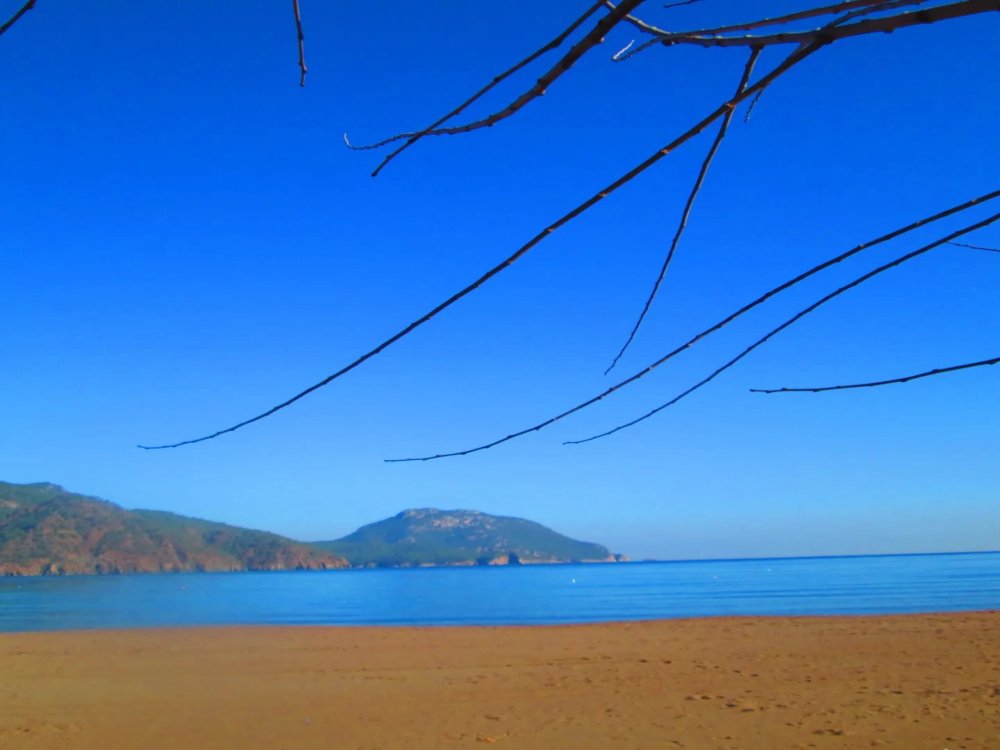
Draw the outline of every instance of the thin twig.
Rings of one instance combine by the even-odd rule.
[[[663,9],[667,9],[689,5],[694,4],[701,0],[678,0],[676,2],[672,2],[662,5]]]
[[[736,108],[727,112],[722,122],[718,133],[703,163],[683,211],[680,222],[658,276],[638,318],[623,345],[605,372],[605,376],[613,369],[630,345],[642,324],[661,285],[686,226],[692,207],[712,161],[725,136]],[[737,88],[737,95],[746,87],[756,61],[761,51],[761,47],[752,47],[749,58]],[[896,2],[891,2],[863,8],[844,14],[827,25],[832,28],[844,23],[861,14],[869,12],[875,8],[882,9]],[[747,113],[747,121],[754,105],[759,99],[764,89],[759,89],[753,98]]]
[[[625,54],[625,49],[611,58],[615,62],[622,62],[643,52],[656,45],[678,43],[687,38],[700,38],[711,37],[740,39],[749,37],[726,37],[722,35],[736,31],[745,31],[769,26],[780,25],[807,18],[851,11],[831,25],[841,24],[857,16],[904,5],[919,5],[929,0],[894,0],[890,2],[867,0],[849,0],[833,5],[813,8],[783,16],[761,19],[752,22],[706,29],[672,32],[652,25],[632,16],[627,16],[626,20],[642,31],[654,37]],[[612,2],[606,2],[607,7],[614,7]],[[767,44],[779,43],[773,40]]]
[[[951,242],[949,244],[954,246],[984,251],[1000,253],[1000,248],[989,247],[969,244],[963,243]]]
[[[683,32],[670,32],[647,23],[628,15],[625,19],[644,32],[658,36],[676,33],[687,35],[711,35],[722,34],[738,31],[745,31],[768,26],[783,24],[823,15],[831,15],[853,9],[868,6],[875,4],[875,0],[848,0],[831,5],[810,8],[782,16],[759,19],[751,22]],[[614,4],[609,1],[604,4],[610,8],[615,8]],[[927,0],[918,0],[924,2]]]
[[[789,327],[830,300],[886,271],[896,267],[950,241],[954,238],[987,226],[1000,219],[1000,213],[996,213],[988,218],[959,230],[909,253],[903,255],[861,276],[831,292],[776,327],[697,383],[666,402],[635,419],[598,434],[579,440],[567,441],[563,444],[581,444],[609,436],[646,420],[706,385],[784,329]]]
[[[917,221],[859,245],[804,272],[765,293],[709,328],[704,330],[646,367],[593,397],[544,421],[491,442],[468,449],[429,456],[401,459],[388,459],[387,462],[422,461],[466,455],[488,449],[530,433],[539,431],[602,400],[638,380],[697,343],[776,295],[810,277],[861,252],[947,217],[1000,197],[1000,190],[996,190]]]
[[[706,47],[721,46],[765,46],[796,43],[800,46],[823,45],[848,37],[879,32],[887,33],[898,29],[920,24],[926,24],[1000,9],[1000,0],[962,0],[959,2],[916,12],[909,12],[835,27],[831,25],[809,31],[782,33],[760,36],[730,37],[667,33],[616,58],[618,62],[639,53],[649,44],[693,44]],[[406,142],[385,158],[371,174],[376,175],[398,154],[425,136],[457,135],[488,127],[515,114],[531,101],[545,93],[546,87],[568,70],[581,56],[603,40],[603,35],[626,16],[622,11],[636,7],[643,0],[624,0],[612,13],[602,19],[595,28],[531,87],[506,106],[481,119],[463,125],[450,127],[431,127],[416,133],[403,133],[383,141],[381,145],[406,138]],[[909,5],[921,3],[927,0],[895,0],[892,5]],[[882,8],[869,4],[864,12],[872,12]]]
[[[304,87],[308,69],[305,62],[304,53],[304,37],[302,27],[299,0],[292,0],[297,32],[299,61],[298,63],[301,71],[300,78],[300,87]]]
[[[11,18],[0,27],[0,36],[4,33],[18,21],[21,17],[34,8],[37,0],[28,0]]]
[[[763,93],[763,90],[758,91],[749,104],[744,117],[744,124],[749,124],[753,112]]]
[[[922,4],[928,0],[882,0],[878,2],[865,0],[861,3],[851,2],[841,4],[840,11],[848,11],[824,26],[804,33],[809,34],[820,33],[845,24],[849,21],[862,16],[904,6]],[[655,46],[662,44],[669,46],[674,43],[679,43],[680,37],[700,37],[708,32],[681,32],[653,31],[652,27],[647,31],[658,38],[651,39],[632,49],[626,48],[612,57],[612,62],[623,62]],[[774,35],[769,44],[794,42],[790,32],[779,35]],[[760,36],[752,37],[728,37],[732,39],[764,39]],[[824,8],[824,14],[833,11]],[[665,41],[665,37],[671,37],[672,41]]]
[[[611,61],[617,61],[624,56],[633,46],[635,44],[635,40],[630,40],[625,46],[611,56]]]
[[[374,150],[400,140],[417,137],[426,132],[430,132],[448,120],[456,116],[504,80],[549,51],[560,47],[567,37],[603,6],[603,2],[599,0],[574,22],[548,43],[504,72],[496,76],[485,86],[453,110],[436,121],[422,131],[407,132],[398,134],[374,143],[359,145],[352,144],[345,133],[344,140],[347,147],[353,150]]]
[[[645,303],[626,340],[604,373],[606,375],[614,368],[633,340],[644,320],[661,285],[685,229],[696,198],[706,176],[711,163],[725,136],[735,110],[734,106],[727,111],[720,124],[719,130],[703,162],[685,205],[676,231],[657,277]],[[747,85],[761,50],[760,48],[752,48],[750,56],[745,66],[736,90],[737,97]]]
[[[847,0],[847,1],[825,6],[812,7],[782,16],[760,19],[749,23],[735,24],[720,27],[683,32],[686,35],[719,35],[739,31],[746,31],[769,26],[784,24],[825,15],[834,15],[855,10],[866,12],[886,4],[883,0]],[[922,4],[930,0],[909,0],[907,4]]]
[[[148,450],[174,448],[209,440],[231,432],[270,416],[341,377],[415,330],[513,264],[555,231],[573,220],[648,169],[663,158],[697,135],[732,108],[774,80],[823,46],[821,41],[797,49],[751,87],[745,89],[743,93],[723,103],[694,126],[607,186],[546,227],[508,257],[468,285],[392,336],[339,370],[281,403],[253,417],[226,428],[201,437],[170,444],[150,446],[142,445],[136,446]]]
[[[833,29],[827,27],[806,31],[732,37],[690,34],[670,34],[660,40],[667,45],[684,43],[705,46],[745,46],[783,44],[808,42],[818,35],[823,35],[829,43],[845,38],[874,33],[887,33],[915,25],[928,24],[1000,9],[1000,0],[961,0],[954,3],[921,10],[908,11],[893,15],[846,24]],[[927,0],[901,0],[893,5],[914,5]],[[866,10],[878,11],[883,8],[874,7]]]
[[[782,393],[794,393],[803,392],[814,393],[861,388],[876,387],[892,384],[899,384],[927,377],[983,366],[989,366],[1000,363],[1000,356],[989,359],[975,362],[935,369],[915,374],[878,381],[820,387],[801,388],[797,387],[784,387],[773,389],[750,388],[750,392],[767,394]]]
[[[405,134],[384,140],[383,144],[406,138],[405,142],[384,158],[371,175],[376,176],[388,163],[405,150],[427,135],[450,135],[468,132],[492,125],[511,116],[535,99],[543,95],[551,84],[570,69],[583,55],[602,42],[607,33],[619,22],[624,15],[641,4],[645,0],[624,0],[620,9],[612,12],[600,19],[590,32],[568,50],[559,61],[536,81],[534,85],[502,109],[482,119],[458,127],[438,128],[443,122],[453,117],[491,88],[500,80],[529,62],[550,47],[551,43],[537,53],[518,64],[450,113],[423,130],[412,134]],[[559,44],[589,16],[604,5],[599,1],[579,19],[558,37]]]
[[[668,32],[644,43],[617,58],[616,62],[622,62],[657,44],[669,45],[690,44],[706,47],[768,46],[794,43],[799,44],[808,43],[815,39],[821,39],[828,44],[845,38],[876,33],[890,33],[898,29],[1000,10],[1000,0],[962,0],[955,3],[836,26],[830,25],[808,31],[784,32],[765,35],[723,36]],[[917,4],[926,0],[896,0],[892,6]],[[880,4],[863,9],[863,13],[883,11],[886,4]]]

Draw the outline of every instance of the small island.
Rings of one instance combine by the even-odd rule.
[[[473,510],[442,510],[434,508],[406,510],[390,518],[364,526],[339,540],[314,543],[316,547],[346,558],[354,567],[403,567],[544,564],[579,562],[622,562],[626,557],[613,554],[602,545],[574,540],[535,522],[515,517],[496,516]]]

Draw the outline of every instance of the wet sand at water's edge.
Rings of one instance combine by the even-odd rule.
[[[904,748],[997,750],[1000,746],[1000,611],[996,612],[875,617],[725,618],[567,626],[478,628],[256,627],[0,634],[0,748],[71,750],[157,749],[349,750],[355,748],[638,748]]]

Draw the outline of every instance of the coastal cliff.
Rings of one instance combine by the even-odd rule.
[[[0,575],[104,574],[203,571],[304,570],[343,568],[349,563],[332,553],[270,533],[251,530],[158,511],[126,510],[108,501],[68,492],[58,485],[47,483],[20,485],[0,482]]]
[[[129,510],[103,499],[72,493],[53,483],[15,484],[0,482],[0,575],[50,575],[241,571],[319,570],[355,567],[499,566],[583,562],[619,562],[627,559],[598,544],[574,540],[533,521],[470,510],[408,509],[390,518],[363,526],[342,539],[307,544],[274,534],[155,510]]]

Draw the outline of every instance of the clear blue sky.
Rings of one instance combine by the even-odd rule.
[[[427,140],[372,180],[379,154],[347,151],[341,133],[361,142],[425,125],[556,32],[585,7],[580,2],[364,3],[302,2],[310,77],[299,89],[293,21],[288,2],[40,2],[0,42],[0,352],[0,480],[53,482],[129,506],[164,509],[311,539],[331,538],[411,506],[466,507],[529,518],[637,557],[667,558],[992,549],[1000,548],[1000,373],[988,368],[893,387],[819,395],[753,396],[749,386],[826,385],[889,377],[998,355],[1000,254],[946,247],[887,274],[826,306],[676,407],[611,438],[575,447],[560,445],[632,418],[691,384],[780,320],[857,274],[960,225],[961,219],[904,239],[803,286],[606,402],[537,434],[473,456],[426,463],[384,464],[381,459],[466,448],[526,427],[599,392],[612,381],[602,374],[633,322],[656,272],[711,134],[704,135],[542,245],[484,288],[353,373],[268,420],[204,444],[148,453],[134,446],[197,437],[254,415],[324,377],[476,277],[556,217],[667,142],[733,91],[745,59],[742,50],[656,49],[618,66],[608,56],[632,36],[623,28],[516,118],[471,135]],[[845,41],[820,52],[766,91],[747,126],[738,117],[712,168],[661,296],[617,374],[627,375],[779,281],[871,237],[999,186],[1000,13],[940,25]],[[672,11],[677,27],[744,16],[740,3],[713,1]],[[484,114],[546,68],[549,58],[472,112]],[[967,240],[1000,247],[996,224]],[[755,3],[754,15],[785,10],[790,3]],[[4,19],[22,4],[3,0]]]

